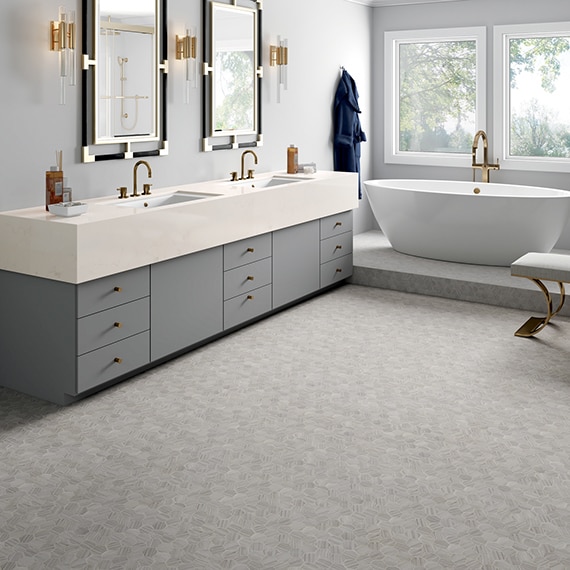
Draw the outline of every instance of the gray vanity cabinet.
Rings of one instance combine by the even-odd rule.
[[[77,285],[5,271],[0,272],[0,376],[2,385],[60,404],[70,403],[79,395],[108,382],[125,376],[149,364],[149,268],[145,267]]]
[[[348,211],[260,235],[76,285],[0,270],[0,385],[60,404],[68,404],[98,388],[127,377],[178,352],[192,347],[346,279],[352,272],[352,212]]]
[[[23,274],[0,271],[0,382],[3,386],[50,401],[62,404],[69,403],[64,395],[76,393],[76,308],[75,285]]]
[[[223,328],[223,262],[222,247],[213,248],[151,265],[151,360],[154,361],[191,346],[221,332]]]
[[[147,365],[150,360],[149,333],[149,314],[150,308],[149,267],[143,267],[77,285],[77,378],[75,391],[69,393],[73,395],[79,394]]]
[[[277,308],[299,299],[318,290],[320,285],[319,263],[320,259],[320,240],[319,219],[273,232],[273,307]]]

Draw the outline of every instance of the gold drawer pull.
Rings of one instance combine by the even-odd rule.
[[[335,250],[336,252],[336,250],[340,250],[342,249],[342,245],[336,245]]]
[[[254,252],[254,248],[250,247],[248,247],[246,251],[252,253]]]
[[[247,298],[247,300],[253,300],[254,298],[254,296],[252,295],[248,295]]]
[[[114,292],[120,292],[118,293],[122,292],[122,288],[118,286],[114,287]]]
[[[120,364],[123,362],[123,359],[119,357],[115,357],[114,360],[115,363]]]
[[[123,326],[121,322],[114,322],[114,327],[119,328],[121,328]]]
[[[252,281],[254,281],[254,276],[249,275],[248,277],[247,275],[247,280]]]
[[[336,222],[334,227],[336,228],[338,226],[342,226],[342,222],[336,221],[338,222]]]
[[[337,268],[336,271],[336,273],[342,273],[342,269],[341,268]]]

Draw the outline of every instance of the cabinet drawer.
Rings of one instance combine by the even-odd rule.
[[[149,363],[150,359],[150,335],[147,331],[83,355],[78,358],[77,394],[90,389],[132,371]]]
[[[224,245],[224,270],[228,270],[240,266],[271,256],[272,243],[271,242],[271,234],[263,234]]]
[[[149,329],[150,315],[150,308],[149,297],[141,299],[104,311],[84,317],[78,320],[78,355],[83,354],[134,335]]]
[[[352,232],[347,232],[321,241],[320,246],[320,260],[322,264],[352,253],[353,239]]]
[[[224,330],[228,329],[261,315],[271,310],[272,303],[271,298],[271,285],[267,285],[243,295],[240,295],[224,302]]]
[[[320,272],[320,284],[321,288],[341,281],[351,276],[353,268],[353,263],[352,254],[349,254],[321,265]]]
[[[136,269],[81,284],[77,287],[77,316],[80,317],[114,307],[149,295],[150,288],[149,283],[149,266]]]
[[[224,301],[236,296],[269,284],[271,283],[271,275],[272,271],[271,258],[268,258],[224,272]]]
[[[348,211],[337,214],[320,219],[320,238],[325,239],[344,232],[352,231],[353,227],[353,222],[352,211]]]

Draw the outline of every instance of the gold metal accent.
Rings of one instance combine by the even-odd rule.
[[[75,23],[62,20],[60,21],[50,21],[50,51],[61,51],[65,49],[75,49]]]
[[[107,20],[101,19],[98,25],[99,29],[117,33],[118,36],[121,32],[130,32],[151,35],[155,34],[155,27],[151,25],[131,24],[113,20],[109,16]]]
[[[342,245],[336,245],[335,250],[336,252],[336,250],[340,250],[342,249]]]
[[[336,228],[338,226],[342,226],[342,222],[336,221],[338,222],[336,222],[334,227]]]
[[[270,45],[270,66],[275,66],[288,65],[288,47],[284,46]]]
[[[197,40],[196,36],[180,36],[176,35],[176,60],[189,59],[196,59],[196,46]]]
[[[497,160],[497,164],[489,164],[488,159],[488,138],[484,130],[479,130],[475,135],[472,146],[472,158],[473,180],[475,182],[475,169],[481,169],[482,182],[487,183],[489,182],[489,170],[499,170],[500,166]],[[480,140],[483,140],[483,152],[484,154],[482,163],[477,163],[476,158],[477,151]]]
[[[240,180],[245,180],[244,174],[245,170],[245,156],[248,154],[252,154],[254,158],[254,163],[257,164],[258,162],[258,158],[256,154],[253,150],[247,150],[242,153],[241,158],[241,173]],[[253,170],[251,175],[250,179],[253,178]]]
[[[247,179],[253,179],[254,177],[254,169],[248,169],[248,172]]]
[[[119,357],[115,357],[114,360],[115,363],[120,364],[123,362],[123,359]]]
[[[114,322],[114,325],[112,325],[116,328],[122,328],[122,323],[120,322]]]
[[[238,172],[236,171],[232,171],[231,173],[230,171],[231,181],[237,181],[238,179]]]
[[[336,273],[342,273],[342,268],[336,268]]]
[[[254,276],[250,276],[252,275],[248,276],[247,275],[247,280],[252,281],[254,281]]]
[[[127,187],[123,186],[116,189],[118,190],[116,191],[120,192],[119,199],[123,199],[128,198],[128,191]]]
[[[114,286],[114,292],[120,292],[118,293],[122,292],[122,288],[120,286],[116,286],[115,288]]]
[[[137,188],[137,171],[138,167],[142,164],[146,166],[147,170],[147,173],[149,180],[152,176],[152,170],[149,163],[144,160],[140,160],[135,163],[133,170],[133,192],[130,196],[135,197],[139,196]]]
[[[473,191],[475,195],[476,194],[480,194],[481,190],[479,187],[475,187]]]
[[[149,195],[151,194],[151,190],[150,189],[152,185],[153,184],[148,183],[144,183],[143,186],[143,191],[142,195]]]
[[[536,317],[530,317],[514,334],[519,337],[531,337],[543,330],[553,317],[557,315],[563,307],[565,300],[565,288],[563,282],[557,281],[559,287],[560,299],[557,309],[553,311],[553,305],[551,293],[548,290],[542,281],[536,278],[526,277],[528,279],[534,282],[541,290],[546,299],[547,307],[547,314],[544,318]]]
[[[250,247],[248,247],[246,251],[252,253],[254,252],[254,248]]]
[[[247,300],[253,300],[254,298],[254,296],[252,295],[248,295],[247,298]]]

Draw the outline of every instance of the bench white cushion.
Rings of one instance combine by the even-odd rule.
[[[511,274],[514,276],[526,277],[553,281],[570,282],[570,255],[566,254],[552,253],[540,253],[532,252],[524,255],[511,264]]]

